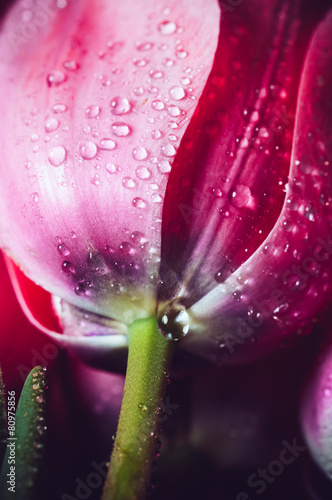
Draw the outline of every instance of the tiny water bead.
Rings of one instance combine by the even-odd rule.
[[[140,161],[145,160],[148,156],[148,152],[145,147],[139,146],[135,148],[134,148],[132,152],[132,155],[135,160]]]
[[[107,138],[102,138],[99,144],[99,148],[103,150],[112,150],[116,148],[116,142],[111,139]]]
[[[85,111],[85,116],[88,118],[95,118],[100,114],[101,110],[101,109],[99,106],[95,105],[90,105],[92,106],[88,106]]]
[[[50,133],[58,129],[60,124],[59,120],[55,118],[48,118],[45,123],[44,128],[47,133]]]
[[[172,99],[177,101],[180,100],[184,99],[186,96],[186,92],[182,87],[178,86],[172,86],[169,91],[169,95],[171,98]]]
[[[161,333],[164,337],[170,340],[175,341],[179,340],[189,333],[190,325],[190,321],[189,316],[186,310],[185,306],[178,301],[174,300],[162,305],[158,311],[158,326]]]

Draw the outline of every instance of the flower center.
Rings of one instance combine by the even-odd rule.
[[[189,332],[190,326],[190,321],[189,316],[184,305],[179,302],[175,300],[163,304],[159,307],[158,312],[158,325],[159,329],[163,336],[170,340],[177,341],[184,337]]]

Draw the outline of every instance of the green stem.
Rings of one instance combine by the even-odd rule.
[[[141,500],[145,499],[150,480],[152,465],[155,458],[156,446],[160,425],[157,421],[158,407],[164,397],[167,381],[165,374],[168,369],[171,357],[172,342],[164,338],[158,330],[155,316],[146,319],[136,320],[129,328],[129,351],[126,378],[123,398],[117,432],[108,475],[105,483],[102,500]]]

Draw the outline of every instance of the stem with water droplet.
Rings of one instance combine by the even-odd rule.
[[[167,381],[165,374],[168,370],[173,349],[173,343],[162,336],[158,328],[156,318],[151,318],[136,320],[129,328],[129,351],[126,378],[123,398],[117,432],[110,465],[103,492],[102,500],[144,500],[149,486],[153,462],[155,458],[157,440],[160,428],[160,417],[158,410],[161,402],[164,398]]]

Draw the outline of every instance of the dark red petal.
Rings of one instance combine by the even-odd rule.
[[[331,299],[332,291],[331,275],[332,271],[332,60],[332,11],[317,29],[310,46],[302,74],[297,110],[290,175],[286,198],[281,214],[274,228],[262,245],[233,275],[195,304],[190,311],[194,322],[198,323],[198,335],[187,335],[182,345],[193,352],[205,353],[208,358],[220,359],[225,355],[231,357],[236,352],[239,358],[253,356],[272,348],[295,329],[306,329],[314,315]]]
[[[288,173],[300,60],[294,49],[298,23],[298,2],[288,0],[268,2],[257,0],[241,4],[222,19],[219,44],[212,71],[196,112],[184,137],[169,180],[163,216],[163,263],[177,274],[183,281],[182,295],[190,304],[222,282],[254,252],[272,229],[281,210]]]

